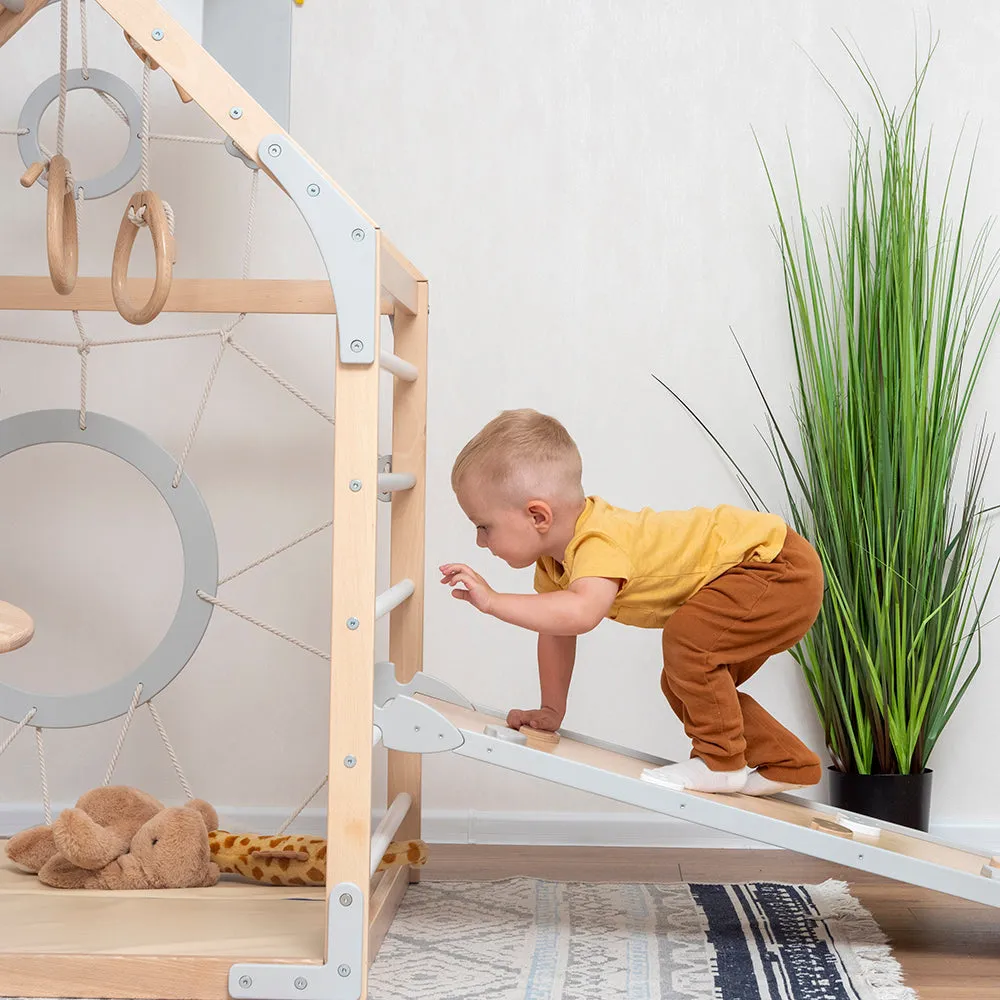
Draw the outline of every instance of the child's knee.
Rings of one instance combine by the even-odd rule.
[[[664,671],[676,675],[685,671],[685,666],[697,658],[691,639],[680,625],[672,621],[663,629],[661,642]]]

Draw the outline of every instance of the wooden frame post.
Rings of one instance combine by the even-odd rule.
[[[419,375],[414,382],[395,381],[394,389],[392,431],[392,459],[394,471],[415,474],[416,482],[412,489],[393,493],[391,521],[391,580],[412,579],[416,588],[414,595],[393,613],[390,623],[390,659],[395,665],[397,680],[406,684],[422,668],[425,576],[426,450],[428,329],[428,287],[425,280],[418,283],[417,309],[414,315],[399,311],[394,318],[394,353],[417,368]],[[411,796],[413,804],[397,835],[401,839],[419,839],[421,835],[421,791],[422,755],[388,751],[388,805],[403,791]],[[410,882],[419,881],[419,869],[413,868],[410,875]]]
[[[373,711],[377,543],[379,393],[380,369],[377,360],[371,364],[344,364],[338,351],[336,364],[333,508],[331,659],[328,808],[327,842],[336,846],[328,855],[326,886],[328,908],[339,905],[335,895],[338,884],[351,883],[360,888],[364,902],[361,968],[361,998],[366,997],[369,956],[370,882]],[[380,349],[380,310],[376,299],[372,315],[376,360]],[[327,950],[326,963],[337,961]],[[380,288],[377,272],[372,288]]]

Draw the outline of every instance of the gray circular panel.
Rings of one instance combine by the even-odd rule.
[[[209,512],[192,481],[184,475],[175,489],[172,485],[177,462],[163,449],[135,427],[99,413],[88,412],[86,431],[79,428],[79,410],[43,410],[27,412],[0,421],[0,458],[24,448],[51,443],[85,444],[116,456],[133,466],[157,489],[171,511],[180,534],[183,552],[184,574],[182,592],[173,621],[158,646],[140,666],[126,676],[98,690],[70,696],[32,694],[0,682],[0,717],[18,723],[34,708],[31,725],[44,728],[78,728],[102,722],[126,714],[138,683],[143,683],[140,705],[152,699],[178,675],[196,650],[212,617],[213,605],[197,596],[198,589],[215,596],[218,577],[218,558],[216,536]]]
[[[69,90],[90,89],[106,94],[120,105],[127,117],[130,135],[127,149],[123,158],[115,168],[100,177],[86,180],[73,179],[78,192],[82,187],[84,198],[88,200],[104,197],[121,189],[137,175],[141,166],[141,140],[139,134],[141,123],[141,110],[139,98],[127,83],[117,76],[99,69],[89,69],[89,79],[84,79],[81,69],[67,72],[67,86]],[[30,94],[23,107],[18,124],[18,132],[27,129],[27,133],[18,136],[19,152],[26,167],[46,159],[39,146],[39,130],[42,117],[49,105],[59,97],[59,74],[44,81]],[[48,185],[44,177],[38,180],[44,186]]]

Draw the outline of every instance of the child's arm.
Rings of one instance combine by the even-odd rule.
[[[589,577],[576,580],[565,590],[539,594],[508,594],[495,592],[479,574],[464,564],[446,564],[440,568],[443,575],[442,582],[454,587],[460,583],[466,588],[452,590],[454,597],[467,601],[481,611],[507,622],[547,635],[574,636],[590,631],[605,617],[618,593],[619,581],[598,577]]]
[[[543,730],[556,731],[561,724],[566,713],[567,697],[575,660],[576,636],[566,636],[538,634],[538,663],[541,698],[540,702],[541,708],[536,710],[512,710],[507,717],[507,725],[517,730],[524,725]]]

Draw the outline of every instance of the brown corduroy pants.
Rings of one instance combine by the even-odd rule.
[[[711,770],[724,771],[749,766],[771,780],[806,785],[816,784],[822,775],[820,759],[805,744],[780,724],[751,697],[738,689],[772,655],[790,649],[807,633],[819,613],[823,592],[823,573],[818,555],[807,541],[789,528],[783,549],[771,563],[751,562],[738,564],[701,589],[669,618],[662,637],[664,665],[660,687],[693,743],[692,756],[700,757]]]

